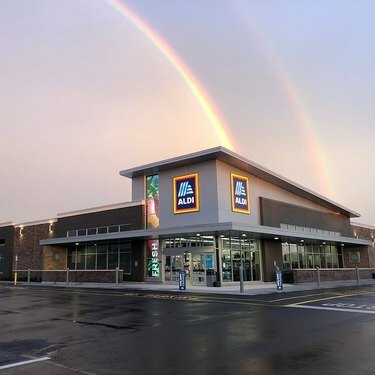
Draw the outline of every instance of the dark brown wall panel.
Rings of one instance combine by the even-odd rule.
[[[131,224],[130,230],[144,229],[144,206],[142,205],[129,207],[102,211],[59,218],[57,225],[57,237],[66,237],[69,230],[73,230],[93,228],[124,224]]]
[[[14,235],[14,225],[8,225],[10,226],[0,227],[0,255],[3,259],[1,260],[2,266],[0,270],[0,280],[8,280],[12,278],[12,265],[13,257]]]
[[[344,236],[351,237],[351,231],[350,218],[339,214],[331,214],[281,202],[261,197],[260,199],[261,215],[261,224],[267,226],[280,228],[280,223],[326,230],[339,232]]]

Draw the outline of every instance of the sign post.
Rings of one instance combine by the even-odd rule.
[[[282,273],[278,266],[274,267],[276,268],[276,278],[277,290],[283,290],[283,286]]]
[[[186,271],[182,270],[179,273],[179,290],[186,290]]]

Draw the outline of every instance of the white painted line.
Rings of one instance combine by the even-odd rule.
[[[1,365],[0,370],[16,367],[21,366],[38,362],[43,361],[49,360],[51,358],[49,357],[41,357],[43,358],[38,358],[36,359],[19,362],[2,366]]]
[[[375,314],[375,311],[363,310],[354,309],[342,308],[325,307],[317,306],[297,305],[293,305],[295,306],[289,306],[292,307],[298,308],[313,309],[321,310],[334,311],[340,311],[345,312],[360,313],[371,314]]]

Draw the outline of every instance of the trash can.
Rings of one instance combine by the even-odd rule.
[[[206,272],[206,286],[211,287],[213,287],[215,282],[216,282],[216,272],[212,269],[208,269]]]
[[[294,282],[294,278],[293,271],[291,270],[285,270],[281,272],[283,273],[282,274],[283,282],[289,284],[293,284]]]

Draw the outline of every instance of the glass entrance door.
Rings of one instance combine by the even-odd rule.
[[[191,257],[192,260],[191,265],[191,284],[194,285],[202,285],[202,284],[206,285],[206,280],[205,259],[205,255],[203,254],[192,254]]]
[[[164,280],[167,282],[179,283],[179,274],[182,269],[186,272],[186,280],[189,284],[191,274],[190,267],[190,259],[191,255],[189,253],[185,253],[181,255],[168,255],[165,257],[164,274]]]
[[[186,280],[187,284],[194,285],[206,285],[206,273],[205,254],[197,254],[186,253],[178,255],[165,255],[164,272],[164,278],[165,282],[178,283],[179,281],[179,274],[182,269],[186,272]]]

